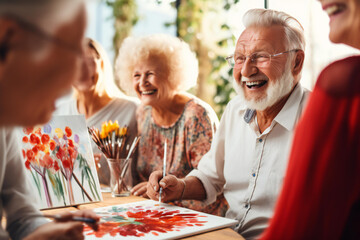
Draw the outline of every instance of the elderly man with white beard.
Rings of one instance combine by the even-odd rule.
[[[226,217],[239,220],[234,229],[247,239],[257,238],[268,225],[268,221],[272,216],[274,206],[281,188],[287,164],[288,155],[295,126],[303,110],[309,92],[301,87],[299,82],[304,59],[304,49],[305,45],[303,29],[300,23],[294,18],[285,13],[272,10],[254,9],[248,11],[244,16],[245,29],[237,41],[235,53],[227,58],[229,65],[233,68],[234,86],[238,93],[237,97],[230,101],[222,117],[219,128],[213,140],[210,151],[204,155],[199,164],[198,168],[189,173],[183,180],[171,175],[162,178],[162,171],[155,171],[150,177],[147,189],[147,195],[153,199],[158,199],[160,186],[163,188],[162,200],[166,202],[178,199],[193,199],[202,200],[208,203],[213,202],[218,194],[223,193],[229,204],[229,208]]]

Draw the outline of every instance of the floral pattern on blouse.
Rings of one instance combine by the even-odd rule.
[[[198,99],[194,98],[186,103],[182,114],[176,122],[170,126],[159,126],[153,120],[150,106],[139,106],[137,113],[137,120],[140,137],[138,157],[136,168],[138,173],[138,182],[148,181],[149,176],[153,171],[162,170],[163,162],[164,144],[167,140],[167,174],[171,174],[181,178],[185,177],[191,170],[197,167],[199,162],[203,155],[209,151],[214,134],[219,122],[217,117],[212,108],[205,103]],[[202,201],[191,200],[175,201],[176,205],[220,216],[224,216],[228,208],[226,200],[221,193],[215,203],[206,206]]]

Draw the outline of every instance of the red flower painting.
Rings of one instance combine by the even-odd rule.
[[[38,189],[39,194],[41,197],[41,181],[46,201],[48,207],[53,207],[52,199],[50,194],[48,181],[50,181],[54,193],[58,198],[63,200],[64,205],[71,205],[75,204],[74,193],[72,184],[74,177],[76,182],[83,192],[83,196],[85,196],[91,201],[93,201],[93,197],[84,189],[83,185],[84,179],[88,179],[90,187],[94,187],[90,191],[95,194],[96,199],[101,199],[95,185],[95,181],[92,175],[89,166],[84,158],[79,154],[80,140],[78,135],[73,133],[73,131],[68,125],[63,130],[59,128],[53,128],[48,124],[42,127],[23,128],[24,135],[22,141],[24,147],[22,150],[26,168],[30,171]],[[81,172],[81,183],[74,173],[75,168],[80,168]],[[67,199],[64,194],[68,195]],[[41,180],[39,180],[39,175]]]
[[[108,213],[110,216],[103,217],[104,222],[100,223],[99,230],[94,232],[90,227],[85,226],[84,231],[85,235],[92,235],[98,238],[101,238],[105,236],[120,237],[136,237],[157,236],[161,234],[175,231],[179,231],[184,228],[198,226],[198,227],[202,226],[208,221],[204,220],[204,216],[199,213],[183,213],[179,210],[170,210],[164,207],[155,206],[151,207],[136,206],[127,208],[119,207],[112,207]]]

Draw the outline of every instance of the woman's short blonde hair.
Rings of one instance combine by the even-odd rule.
[[[115,69],[119,82],[120,87],[127,93],[133,93],[134,91],[132,83],[133,73],[135,65],[142,61],[146,61],[151,56],[164,56],[164,59],[161,59],[167,66],[169,70],[169,78],[168,86],[177,91],[185,91],[196,85],[198,74],[198,62],[196,56],[190,49],[189,45],[178,38],[164,34],[156,34],[140,37],[129,37],[125,39],[120,49],[115,65]]]

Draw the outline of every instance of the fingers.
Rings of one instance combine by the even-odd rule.
[[[55,220],[59,222],[61,222],[72,221],[75,216],[79,217],[90,218],[96,220],[94,221],[99,221],[100,219],[100,218],[96,213],[89,209],[85,209],[87,210],[80,210],[73,212],[63,212],[57,215],[61,216]]]
[[[179,181],[175,176],[171,175],[166,176],[165,178],[160,178],[162,177],[162,173],[161,171],[157,171],[150,175],[149,181],[147,187],[147,193],[148,197],[154,200],[159,200],[159,191],[160,187],[163,189],[161,197],[162,202],[172,201],[177,199],[177,192],[179,191],[178,186],[179,186],[178,181]],[[157,179],[160,179],[162,179],[160,181],[156,182]]]
[[[79,210],[75,212],[64,212],[58,215],[61,217],[56,220],[58,222],[70,222],[76,220],[78,220],[80,224],[81,223],[84,222],[91,227],[92,229],[97,230],[98,228],[98,223],[100,219],[101,218],[97,215],[91,210],[87,209],[88,210]],[[73,219],[76,217],[80,217],[85,219],[84,221],[81,219],[82,220],[77,219]],[[85,221],[85,220],[89,220],[88,219],[91,221],[91,220],[95,220],[95,222],[91,222]]]
[[[63,237],[58,238],[60,239],[67,239],[82,240],[84,239],[83,230],[84,226],[82,223],[78,222],[67,222],[65,223],[61,223],[62,226],[59,226],[57,227],[61,227],[64,231]]]
[[[99,227],[98,224],[100,220],[100,216],[99,216],[94,212],[92,210],[86,209],[88,210],[79,210],[73,213],[74,216],[77,216],[89,219],[91,219],[95,220],[95,223],[90,223],[86,222],[86,224],[90,226],[92,229],[97,230],[98,230]]]
[[[166,202],[176,200],[178,199],[177,194],[179,191],[177,187],[179,186],[178,182],[179,182],[178,178],[173,175],[169,175],[164,178],[160,180],[159,184],[163,189],[161,197],[162,202]],[[159,198],[159,193],[158,196]]]
[[[172,188],[176,186],[177,186],[179,180],[173,175],[170,175],[166,176],[167,177],[161,179],[159,183],[160,187],[164,188],[162,189],[167,189]]]
[[[58,218],[54,221],[60,222],[64,222],[71,221],[73,217],[73,213],[71,212],[63,212],[57,215],[60,217]]]
[[[80,210],[73,212],[73,215],[76,216],[88,218],[91,218],[97,221],[101,220],[100,219],[100,216],[99,216],[93,211],[89,209],[84,209],[86,210]]]
[[[147,193],[146,195],[147,187],[148,182],[143,182],[141,183],[140,183],[135,186],[131,189],[131,193],[136,196],[139,196],[148,198]]]
[[[80,240],[84,239],[83,230],[83,224],[80,222],[50,222],[39,227],[33,232],[27,236],[24,240],[40,240],[38,239],[45,240],[60,240],[67,239],[76,240]]]
[[[160,170],[156,171],[155,171],[150,175],[149,180],[147,186],[147,192],[146,192],[148,197],[153,200],[158,200],[158,192],[160,188],[159,183],[159,181],[162,177],[162,171]]]
[[[158,191],[160,187],[159,185],[159,181],[162,177],[162,171],[160,170],[156,171],[155,171],[150,175],[149,180],[150,185],[147,186],[151,186],[156,193]]]
[[[154,186],[151,185],[150,180],[147,185],[147,191],[146,193],[149,198],[153,200],[158,200],[157,191],[154,190]]]

